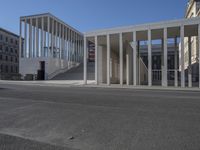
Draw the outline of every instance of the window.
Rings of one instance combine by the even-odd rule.
[[[15,70],[16,68],[16,73],[18,73],[18,67],[16,65]]]
[[[0,51],[4,50],[3,49],[3,46],[1,44],[0,46]]]
[[[11,67],[10,70],[11,68],[11,73],[13,73],[13,66],[11,66]]]
[[[5,72],[8,73],[8,66],[6,64],[5,68]]]
[[[1,33],[0,35],[0,39],[2,42],[3,38],[3,35]]]
[[[18,41],[16,39],[15,44],[18,45]]]
[[[6,56],[6,61],[8,61],[8,56]]]
[[[8,52],[8,47],[6,47],[6,52]]]
[[[6,42],[8,42],[8,37],[6,37]]]
[[[17,54],[17,49],[15,49],[15,53]]]
[[[13,48],[10,48],[10,52],[13,53]]]
[[[3,58],[2,54],[1,56],[0,54],[0,60],[4,59]]]
[[[18,59],[16,57],[15,60],[16,64],[18,61]]]
[[[13,43],[13,39],[11,37],[10,42],[11,43]]]
[[[13,57],[11,57],[11,62],[13,62]]]
[[[0,68],[0,72],[3,72],[3,64],[1,64]]]

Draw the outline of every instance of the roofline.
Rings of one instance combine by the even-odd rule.
[[[84,32],[84,35],[89,37],[91,34],[91,36],[96,35],[102,35],[118,33],[122,32],[126,33],[124,32],[138,31],[142,31],[150,29],[157,29],[167,27],[172,27],[184,25],[196,24],[200,24],[200,17],[196,17],[192,18],[186,18],[175,20],[171,20],[158,22],[152,23],[148,23],[136,25],[126,26],[118,27],[103,29],[96,30],[92,31]]]
[[[48,12],[46,13],[36,14],[34,15],[22,16],[21,15],[20,20],[27,18],[35,18],[45,16],[53,18],[56,20],[58,20],[58,22],[60,22],[71,29],[72,30],[73,30],[83,36],[83,33],[79,31],[70,25],[66,23],[57,17]]]
[[[0,27],[0,30],[12,35],[19,38],[20,36],[12,32]]]

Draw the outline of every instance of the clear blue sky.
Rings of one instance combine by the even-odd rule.
[[[92,30],[105,28],[138,24],[145,23],[175,19],[183,18],[184,16],[187,0],[166,0],[168,1],[160,0],[0,0],[0,26],[13,32],[19,34],[19,17],[22,16],[35,14],[49,12],[61,19],[65,22],[79,30],[83,32]]]

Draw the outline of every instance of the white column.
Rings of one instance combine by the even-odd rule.
[[[120,52],[119,50],[120,56],[119,55],[120,58],[120,85],[123,85],[123,42],[122,33],[120,33],[119,36],[119,44]]]
[[[136,86],[137,84],[137,46],[136,35],[136,31],[133,31],[133,85]]]
[[[191,38],[189,35],[188,40],[188,55],[189,59],[187,60],[189,60],[188,67],[188,87],[192,87],[192,74],[191,61]]]
[[[28,57],[27,56],[27,20],[25,17],[24,26],[24,39],[25,37],[24,42],[24,58]]]
[[[129,67],[130,69],[129,62],[130,62],[129,58],[129,54],[126,54],[126,81],[127,85],[130,85],[130,75],[129,72],[130,74]]]
[[[38,18],[36,18],[36,57],[39,57],[39,33],[38,22]]]
[[[47,53],[47,57],[49,57],[50,45],[50,32],[49,34],[50,30],[50,17],[48,17],[47,26],[47,28],[48,32],[47,30],[48,34],[47,32],[48,36],[47,34],[48,38],[47,46],[48,48]]]
[[[54,55],[54,20],[52,18],[52,22],[51,35],[51,56],[53,59]]]
[[[32,26],[33,30],[33,47],[31,53],[32,57],[35,57],[36,43],[36,37],[35,26]]]
[[[20,32],[19,43],[19,58],[20,60],[23,56],[24,58],[24,55],[22,49],[22,20],[20,18],[20,25],[19,23],[20,29],[19,28]]]
[[[56,31],[55,35],[56,33],[55,38],[55,55],[56,59],[57,57],[58,52],[57,54],[58,51],[58,22],[56,20],[55,24],[56,22],[56,28],[55,33]]]
[[[32,33],[32,19],[30,19],[29,30],[29,58],[30,58],[34,57],[32,55],[32,36],[33,38]]]
[[[98,79],[98,38],[99,37],[95,36],[95,78],[96,84],[99,84]]]
[[[110,36],[108,33],[107,38],[107,85],[110,85],[110,70],[111,72],[110,67],[111,63],[110,62]]]
[[[184,26],[181,26],[181,34],[180,32],[181,38],[181,87],[184,88],[185,86],[185,64],[184,60],[185,62],[184,57]]]
[[[71,67],[71,30],[69,28],[69,46],[68,44],[69,48],[69,67]]]
[[[168,63],[167,65],[168,61],[167,54],[167,28],[164,28],[164,45],[163,60],[162,75],[162,86],[167,87],[168,86],[167,75],[168,71],[167,73],[168,66],[167,68]]]
[[[43,57],[42,55],[44,50],[44,19],[42,16],[41,21],[41,47],[40,56]]]
[[[60,58],[64,59],[65,55],[64,56],[65,52],[65,47],[64,44],[65,46],[64,41],[65,41],[64,38],[64,25],[62,25],[62,57]]]
[[[148,33],[148,86],[152,86],[152,51],[151,36],[151,31],[149,28]]]
[[[175,84],[175,87],[178,87],[178,67],[177,69],[178,65],[178,55],[177,42],[177,37],[175,37],[174,42],[175,42],[174,47],[175,45],[175,49],[174,62],[175,62],[174,65],[175,63],[174,69],[175,67],[174,72],[175,76],[174,80]]]
[[[61,60],[61,56],[62,52],[61,54],[62,49],[61,38],[61,23],[59,26],[59,57]]]
[[[200,23],[198,26],[198,39],[199,47],[198,45],[199,57],[199,89],[200,87]]]
[[[84,38],[84,84],[87,84],[87,41],[85,35]]]

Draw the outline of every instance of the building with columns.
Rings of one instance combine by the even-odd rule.
[[[199,77],[199,62],[200,56],[196,57],[196,63],[198,70],[196,70],[197,74],[193,77],[188,68],[191,68],[191,63],[187,63],[186,60],[191,61],[192,56],[186,53],[186,47],[189,54],[194,49],[191,45],[191,41],[185,44],[185,38],[196,37],[199,44],[200,40],[200,20],[199,16],[194,18],[190,18],[154,23],[131,26],[106,29],[89,32],[84,33],[84,83],[87,84],[87,61],[88,41],[95,43],[95,78],[96,84],[105,84],[109,85],[114,84],[125,85],[145,85],[149,86],[158,85],[165,87],[169,86],[180,87],[200,87]],[[159,62],[157,57],[155,57],[157,51],[161,56]],[[199,55],[200,50],[199,46],[196,49]],[[147,57],[140,57],[144,55],[145,52]],[[159,67],[155,67],[155,61]],[[159,46],[161,48],[155,48]]]
[[[46,79],[50,79],[59,74],[68,70],[73,67],[78,65],[82,62],[83,58],[83,39],[84,35],[72,27],[65,23],[61,20],[49,13],[27,16],[20,17],[20,42],[24,37],[24,48],[22,48],[20,44],[19,50],[20,48],[20,54],[19,71],[25,79],[27,75],[32,75],[39,79],[43,80]]]

